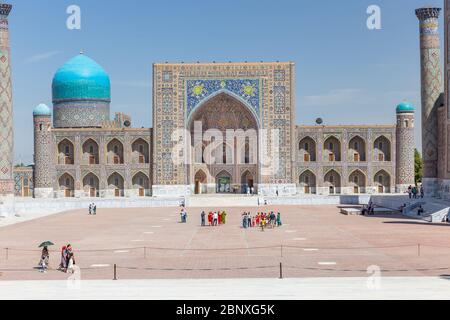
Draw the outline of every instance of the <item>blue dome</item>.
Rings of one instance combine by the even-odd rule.
[[[53,93],[53,101],[55,102],[67,100],[99,100],[109,101],[111,100],[110,91],[110,78],[103,68],[93,60],[83,54],[80,54],[65,63],[56,73],[53,79],[52,89]]]
[[[33,112],[33,116],[51,116],[52,114],[52,112],[50,108],[46,105],[41,103],[42,104],[40,104],[34,108]]]
[[[399,113],[414,113],[415,111],[415,109],[413,105],[407,102],[403,102],[398,105],[396,110],[398,114]]]

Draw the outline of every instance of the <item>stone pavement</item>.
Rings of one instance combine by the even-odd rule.
[[[434,277],[381,277],[378,287],[376,279],[367,278],[322,278],[286,279],[282,280],[272,279],[246,279],[172,280],[156,280],[82,281],[78,283],[65,281],[24,281],[0,282],[0,300],[29,300],[33,299],[48,300],[56,299],[69,300],[96,300],[100,299],[113,300],[207,300],[262,300],[266,302],[268,297],[272,300],[377,300],[385,299],[390,300],[444,300],[450,298],[450,279]]]
[[[74,248],[77,264],[81,269],[83,280],[109,280],[113,278],[113,266],[117,263],[119,279],[228,279],[260,278],[277,279],[279,275],[279,263],[283,263],[283,275],[288,278],[333,277],[366,277],[368,267],[375,265],[381,267],[384,276],[440,276],[450,274],[450,246],[448,242],[450,235],[450,225],[426,223],[395,215],[379,216],[343,216],[337,206],[273,206],[265,209],[281,211],[284,227],[262,231],[258,228],[246,229],[241,228],[241,213],[248,210],[254,214],[262,208],[228,208],[227,224],[219,227],[200,227],[200,209],[188,209],[189,218],[186,224],[180,224],[179,208],[159,208],[99,209],[97,216],[88,216],[86,210],[78,210],[0,228],[0,281],[29,280],[65,280],[67,275],[53,270],[43,275],[34,269],[39,261],[40,251],[37,247],[42,241],[51,240],[57,245],[51,251],[50,267],[56,269],[60,261],[60,248],[70,242]],[[218,209],[205,207],[206,211]]]

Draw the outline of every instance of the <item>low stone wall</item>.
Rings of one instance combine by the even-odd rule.
[[[159,207],[174,207],[179,206],[184,202],[184,198],[154,198],[132,199],[123,198],[119,199],[104,199],[100,198],[90,199],[72,199],[68,198],[62,199],[33,199],[24,199],[7,201],[0,205],[0,216],[6,217],[16,215],[23,215],[42,214],[46,213],[51,214],[73,210],[84,209],[88,210],[88,208],[91,203],[95,203],[98,208],[136,208]]]
[[[267,201],[267,205],[338,205],[342,204],[347,205],[361,205],[368,204],[370,200],[371,196],[369,195],[347,195],[325,196],[316,196],[310,195],[308,196],[282,197],[265,197],[262,202]]]

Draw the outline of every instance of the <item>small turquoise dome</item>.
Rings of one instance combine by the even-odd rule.
[[[95,61],[83,54],[79,54],[64,64],[56,73],[53,79],[52,89],[54,102],[69,100],[69,101],[80,100],[98,100],[109,101],[111,100],[110,89],[110,78],[103,68]]]
[[[413,105],[407,102],[403,102],[398,105],[396,110],[398,114],[399,113],[414,113],[415,111],[415,109]]]
[[[33,112],[33,116],[51,116],[52,114],[52,112],[50,108],[46,105],[42,103],[40,104],[34,108]]]

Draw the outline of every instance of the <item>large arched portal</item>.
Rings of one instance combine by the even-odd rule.
[[[227,192],[242,192],[247,189],[250,181],[255,191],[258,184],[258,174],[250,179],[243,179],[241,172],[258,172],[258,122],[254,114],[249,107],[237,98],[230,94],[222,92],[206,101],[195,109],[189,118],[188,126],[191,136],[191,161],[189,167],[189,183],[196,193],[198,186],[196,186],[199,177],[195,175],[201,170],[208,176],[216,177],[216,192],[220,193]],[[228,173],[221,176],[215,173]]]

